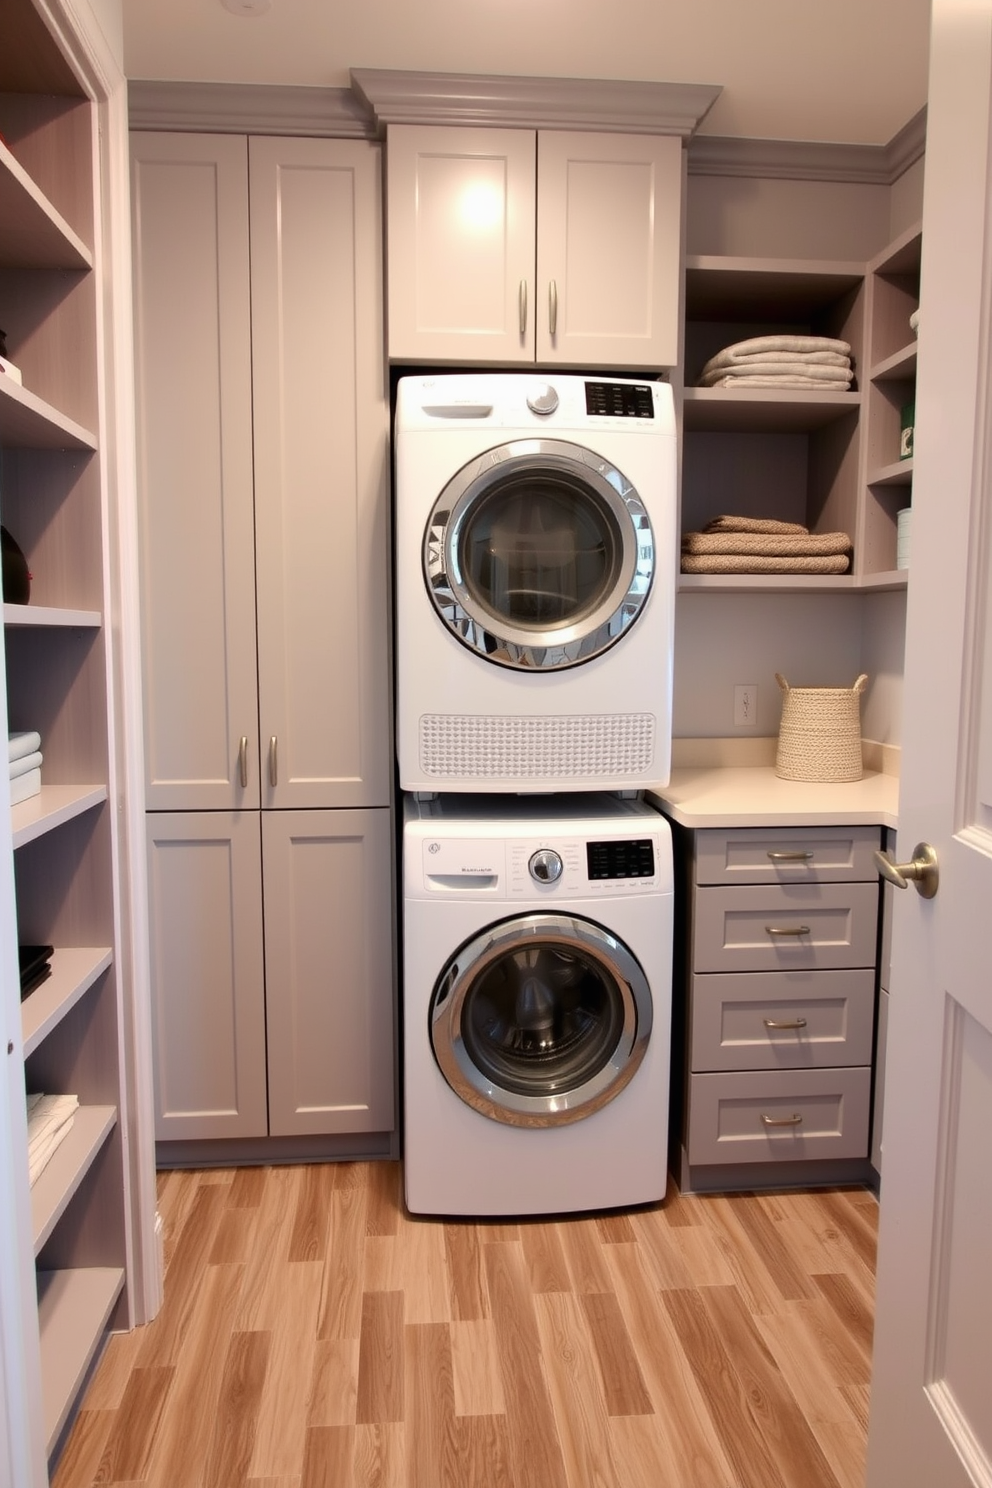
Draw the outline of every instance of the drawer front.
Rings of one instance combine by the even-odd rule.
[[[688,1161],[692,1164],[722,1164],[867,1157],[868,1145],[871,1068],[694,1074],[690,1077]]]
[[[698,887],[693,893],[693,971],[702,972],[846,969],[876,965],[878,882],[870,883],[834,883],[782,886]]]
[[[872,1058],[874,1011],[874,972],[870,970],[717,974],[693,975],[690,1012],[691,1070],[716,1071],[792,1069],[869,1065]]]
[[[695,832],[695,882],[715,885],[808,882],[876,881],[879,875],[872,856],[881,843],[880,828],[871,826],[854,827],[702,829]]]

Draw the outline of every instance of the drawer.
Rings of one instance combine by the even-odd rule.
[[[870,826],[853,827],[702,829],[695,832],[695,881],[699,884],[727,885],[741,883],[873,881],[879,877],[872,855],[880,845],[881,828]]]
[[[690,1025],[690,1066],[693,1071],[724,1071],[815,1068],[866,1065],[872,1060],[874,1012],[874,971],[856,970],[693,975],[692,979]]]
[[[878,881],[872,883],[838,883],[696,888],[693,897],[693,971],[704,972],[844,969],[876,965]]]
[[[688,1160],[692,1164],[722,1164],[867,1157],[868,1149],[871,1067],[846,1069],[692,1074],[690,1078]]]

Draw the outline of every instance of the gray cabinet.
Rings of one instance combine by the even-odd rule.
[[[382,340],[380,151],[365,141],[135,133],[132,152],[147,797],[158,1128],[159,1144],[391,1132],[395,1126],[393,1029],[390,673],[389,669],[388,404]]]
[[[685,853],[685,1003],[682,1108],[674,1125],[681,1132],[680,1175],[683,1188],[725,1188],[854,1176],[854,1167],[825,1169],[826,1163],[861,1163],[868,1155],[875,1014],[879,884],[871,855],[881,839],[878,827],[704,829],[681,835]]]

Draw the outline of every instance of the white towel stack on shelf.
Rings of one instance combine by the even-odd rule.
[[[43,757],[40,748],[41,743],[40,734],[34,731],[9,732],[9,763],[11,804],[17,804],[39,793],[41,789],[41,768]]]
[[[29,1177],[32,1187],[58,1147],[69,1134],[79,1102],[77,1095],[52,1095],[37,1094],[27,1096]]]
[[[845,391],[850,389],[853,376],[850,344],[841,340],[817,336],[769,335],[750,339],[725,347],[705,364],[700,380],[702,387],[738,387],[799,388],[811,391]]]

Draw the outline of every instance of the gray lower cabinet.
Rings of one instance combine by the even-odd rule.
[[[704,829],[682,835],[685,852],[685,1000],[682,1108],[672,1126],[682,1134],[678,1163],[682,1190],[774,1185],[778,1181],[815,1181],[820,1163],[867,1163],[870,1134],[879,902],[878,877],[871,855],[880,842],[879,828],[863,827]]]
[[[396,1123],[392,952],[388,928],[392,913],[390,812],[366,811],[169,812],[148,814],[149,883],[158,1142],[389,1133]]]

